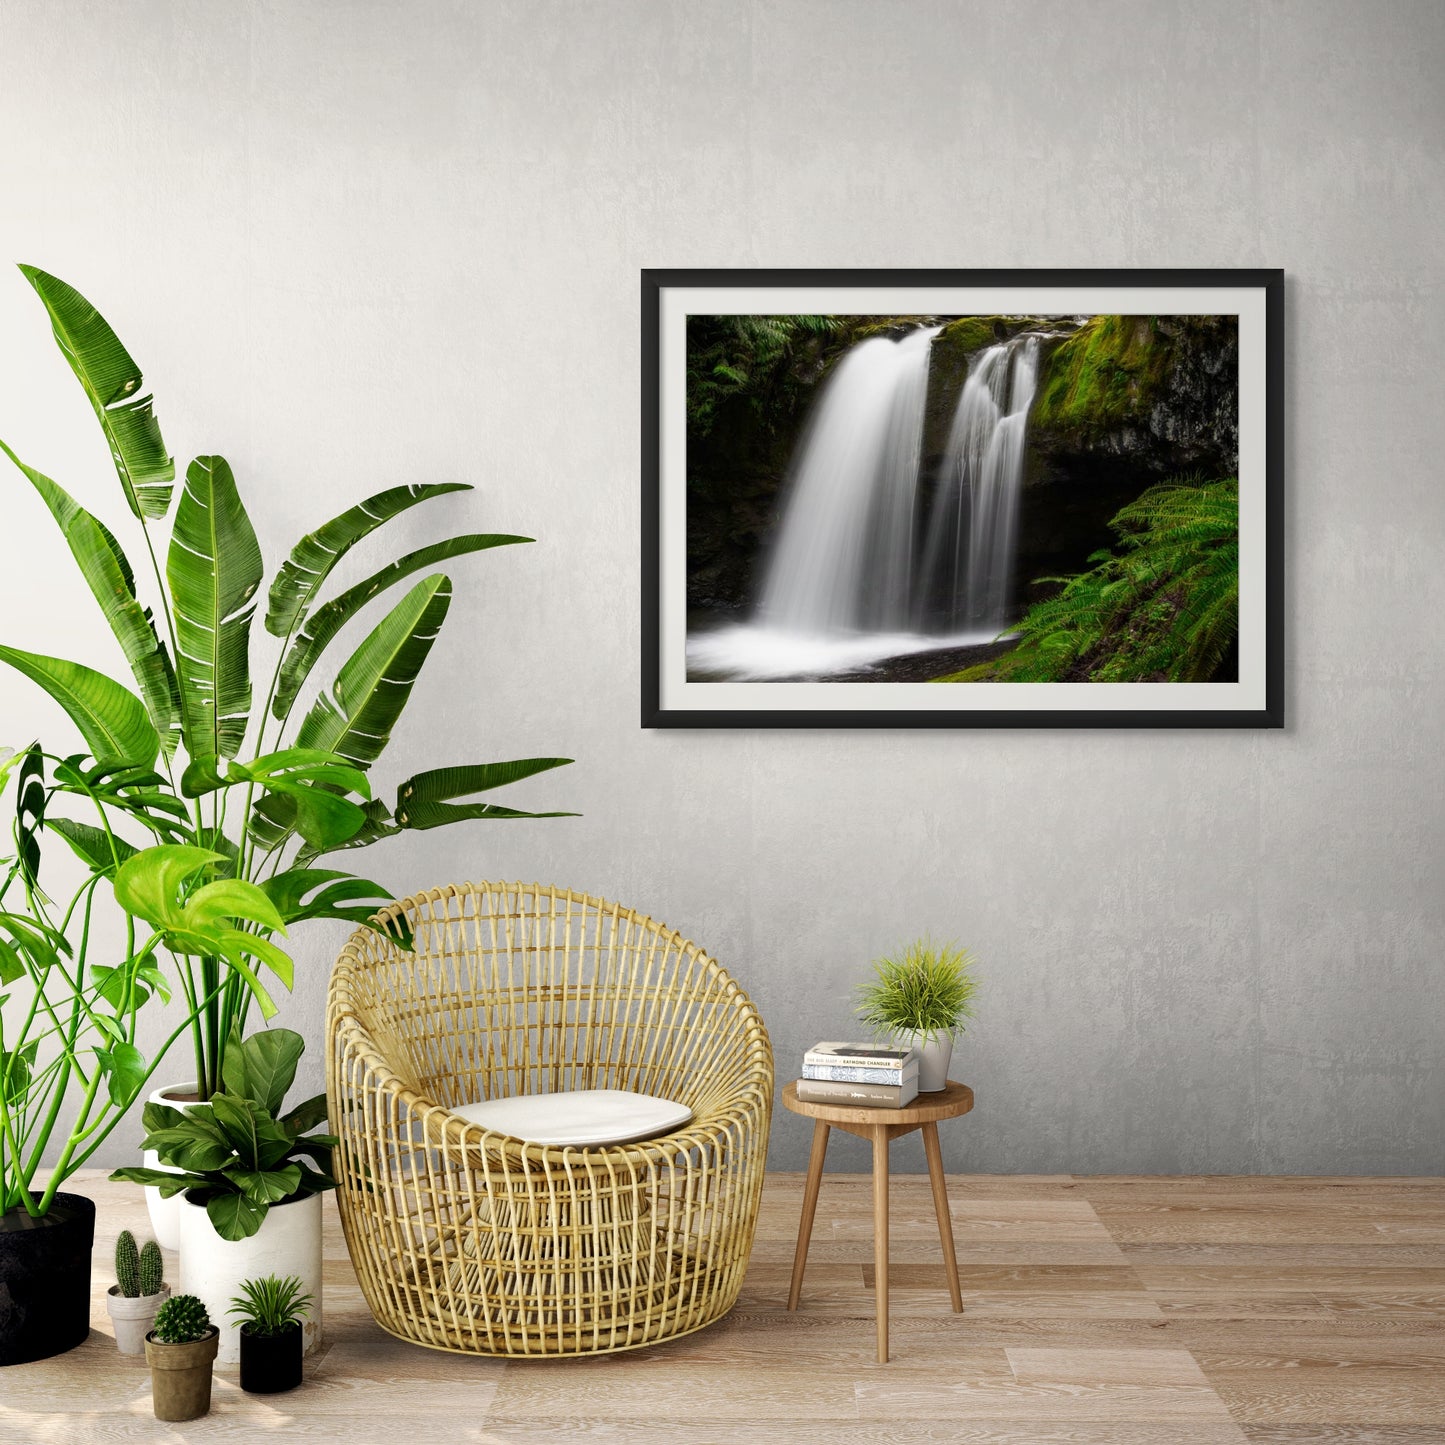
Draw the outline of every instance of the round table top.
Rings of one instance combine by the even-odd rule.
[[[918,1094],[909,1105],[898,1109],[800,1101],[796,1094],[797,1081],[788,1083],[783,1090],[782,1099],[784,1106],[792,1112],[828,1123],[877,1125],[922,1124],[960,1116],[972,1110],[974,1099],[973,1090],[968,1086],[949,1079],[944,1090]]]

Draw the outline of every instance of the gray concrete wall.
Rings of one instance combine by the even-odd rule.
[[[1441,205],[1445,9],[1433,2],[1133,3],[469,3],[0,3],[0,258],[43,264],[96,299],[148,370],[176,454],[223,451],[241,476],[272,565],[297,535],[364,493],[403,481],[466,479],[479,491],[394,529],[388,556],[448,528],[520,530],[541,542],[459,564],[453,617],[393,750],[416,766],[540,753],[574,754],[577,766],[515,790],[518,806],[574,806],[584,818],[409,837],[366,858],[399,891],[466,876],[554,879],[633,903],[705,942],[752,991],[770,1023],[783,1075],[808,1042],[850,1032],[846,994],[876,952],[924,930],[968,941],[984,962],[988,987],[954,1072],[977,1086],[979,1110],[945,1137],[953,1170],[1438,1173],[1442,1154],[1442,686]],[[745,266],[1281,266],[1287,269],[1288,727],[1284,732],[644,732],[638,729],[638,268]],[[112,518],[122,517],[97,432],[23,280],[0,274],[0,436]],[[5,483],[0,632],[16,644],[116,665],[39,506],[15,478]],[[326,969],[337,935],[323,928],[300,939],[301,980],[283,1016],[318,1044]],[[62,736],[48,704],[4,681],[4,742]],[[806,1129],[780,1113],[773,1163],[801,1167]],[[863,1154],[839,1140],[833,1164],[858,1168]]]

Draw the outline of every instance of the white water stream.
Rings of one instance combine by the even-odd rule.
[[[689,672],[739,680],[819,677],[857,671],[888,657],[992,641],[1008,626],[1027,416],[1037,385],[1039,339],[1023,335],[988,348],[974,357],[954,414],[945,455],[918,553],[919,485],[930,348],[939,327],[921,327],[896,340],[882,336],[860,342],[844,356],[826,382],[799,445],[781,499],[781,526],[765,567],[754,617],[746,623],[689,634],[687,653]]]

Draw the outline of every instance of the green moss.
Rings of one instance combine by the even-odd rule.
[[[1173,351],[1172,339],[1161,334],[1155,318],[1147,316],[1102,315],[1091,318],[1076,334],[1055,348],[1048,359],[1031,420],[1038,427],[1074,428],[1093,434],[1143,416],[1168,369]]]

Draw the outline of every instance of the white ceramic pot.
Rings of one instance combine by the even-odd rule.
[[[195,1295],[203,1301],[213,1324],[220,1328],[219,1362],[236,1364],[240,1357],[239,1322],[227,1314],[244,1281],[270,1275],[300,1277],[304,1292],[315,1297],[303,1322],[303,1354],[312,1353],[321,1343],[322,1284],[322,1196],[318,1194],[271,1207],[257,1234],[239,1241],[227,1241],[217,1234],[204,1208],[180,1194],[180,1281],[177,1293]]]
[[[158,1187],[146,1186],[145,1191],[148,1213],[155,1238],[163,1249],[174,1251],[179,1249],[179,1222],[180,1194],[164,1199]],[[169,1085],[152,1091],[147,1098],[147,1103],[161,1103],[185,1112],[211,1107],[193,1097],[198,1091],[194,1082]],[[142,1163],[147,1167],[173,1173],[186,1172],[161,1163],[155,1150],[144,1150]]]
[[[953,1036],[945,1034],[926,1039],[920,1034],[908,1034],[903,1037],[908,1045],[919,1050],[920,1057],[919,1078],[919,1093],[925,1093],[941,1091],[946,1088],[953,1046]]]
[[[153,1326],[154,1318],[161,1304],[170,1294],[169,1286],[163,1284],[159,1292],[149,1295],[130,1297],[119,1294],[119,1285],[110,1286],[107,1297],[107,1308],[110,1315],[119,1352],[126,1355],[144,1356],[145,1336]]]

